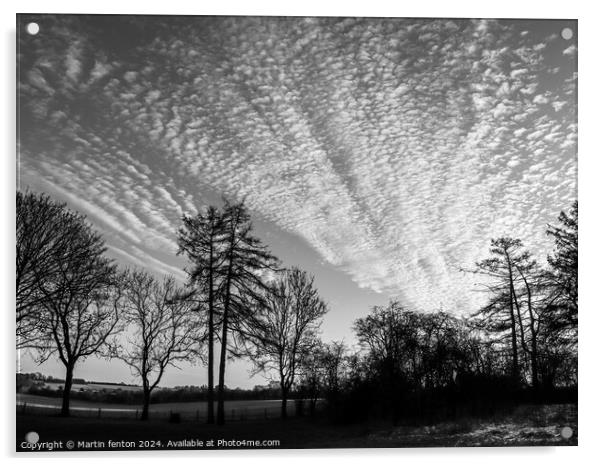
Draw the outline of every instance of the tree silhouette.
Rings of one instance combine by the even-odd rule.
[[[547,234],[553,237],[555,242],[555,251],[547,257],[550,269],[544,272],[542,284],[546,294],[546,300],[544,312],[540,315],[540,355],[539,360],[542,383],[547,391],[552,390],[556,381],[566,384],[576,382],[578,321],[578,204],[575,200],[568,214],[561,212],[558,218],[560,226],[552,226],[548,225]]]
[[[479,359],[480,348],[475,348],[475,339],[465,321],[454,317],[444,312],[426,313],[405,309],[398,301],[392,301],[386,306],[374,306],[369,315],[355,321],[354,329],[365,356],[358,361],[349,363],[348,367],[359,381],[358,385],[368,390],[369,396],[364,395],[364,400],[373,402],[380,400],[383,416],[392,416],[394,421],[409,409],[407,396],[419,396],[415,403],[422,402],[423,396],[440,394],[455,388],[458,374],[477,374],[482,363]],[[419,411],[424,405],[419,404],[411,409]]]
[[[226,201],[224,206],[223,217],[224,238],[222,242],[223,247],[222,252],[224,261],[219,273],[221,277],[221,296],[223,300],[223,307],[218,389],[217,424],[223,424],[225,419],[224,410],[224,386],[226,359],[228,348],[228,336],[231,329],[235,329],[240,321],[248,317],[250,312],[255,308],[254,303],[263,301],[262,292],[268,290],[268,286],[264,282],[262,274],[268,271],[276,271],[278,262],[276,257],[269,253],[260,240],[252,235],[252,226],[249,214],[243,202],[233,203]]]
[[[335,341],[324,345],[318,349],[319,364],[320,364],[323,378],[322,384],[324,395],[329,402],[333,403],[337,403],[341,396],[344,388],[344,381],[348,374],[350,357],[349,357],[346,345],[341,341]]]
[[[67,212],[62,217],[58,228],[54,234],[64,236],[64,247],[51,250],[48,261],[54,271],[51,276],[37,282],[44,311],[40,324],[46,337],[43,346],[45,350],[40,356],[41,362],[56,353],[66,370],[61,413],[65,416],[69,415],[70,390],[72,385],[74,368],[79,361],[98,353],[104,348],[108,338],[116,329],[121,291],[116,274],[116,268],[112,261],[104,257],[105,247],[104,242],[99,234],[95,233],[82,215]]]
[[[575,200],[568,215],[563,211],[558,218],[560,226],[548,226],[547,233],[554,238],[556,251],[547,258],[552,270],[548,276],[550,287],[550,297],[549,306],[554,311],[555,317],[554,325],[560,329],[568,328],[576,331],[578,320],[578,202]]]
[[[368,349],[369,354],[388,389],[392,390],[403,365],[409,360],[403,356],[408,349],[417,348],[417,342],[415,328],[416,315],[408,311],[397,301],[391,301],[388,306],[374,306],[368,316],[356,320],[353,327],[359,342],[364,348]],[[417,367],[415,365],[410,368],[416,374]]]
[[[298,384],[300,393],[309,401],[310,414],[313,416],[316,410],[317,402],[321,394],[325,390],[326,384],[326,372],[325,361],[326,345],[320,340],[316,338],[309,344],[312,350],[301,355],[299,363],[299,380]]]
[[[207,339],[208,401],[207,422],[211,424],[215,422],[214,411],[214,345],[217,321],[221,313],[219,297],[219,288],[222,278],[220,271],[225,260],[224,249],[224,240],[225,236],[223,216],[215,207],[211,206],[194,217],[184,215],[183,220],[183,225],[178,232],[179,254],[185,253],[192,265],[192,269],[188,270],[189,284],[199,290],[200,303],[206,306],[207,312]]]
[[[487,291],[491,293],[489,304],[482,308],[476,315],[484,317],[491,322],[494,317],[496,326],[489,328],[500,332],[510,331],[512,361],[511,368],[511,377],[518,382],[519,378],[519,359],[517,310],[515,306],[516,300],[516,272],[514,263],[519,255],[522,245],[520,240],[507,237],[496,238],[492,239],[490,249],[491,257],[476,263],[474,273],[486,275],[491,279],[489,283],[483,284]]]
[[[274,371],[278,374],[282,396],[281,413],[282,418],[287,418],[287,404],[289,393],[299,374],[302,360],[312,351],[316,335],[322,318],[327,313],[327,306],[319,296],[314,284],[314,279],[304,271],[294,268],[285,272],[284,277],[280,278],[272,289],[265,293],[265,303],[261,304],[258,313],[240,321],[237,330],[243,341],[244,352],[253,362],[257,371],[266,372]]]
[[[310,350],[301,355],[299,367],[299,380],[296,384],[298,388],[297,390],[304,398],[309,400],[310,415],[314,416],[319,397],[323,395],[329,403],[336,404],[340,396],[344,393],[346,382],[348,378],[354,355],[350,355],[347,347],[343,341],[336,341],[326,344],[315,337],[308,345]]]
[[[539,336],[541,324],[541,314],[544,309],[543,304],[546,298],[542,293],[544,288],[543,283],[543,272],[540,268],[535,260],[532,260],[529,252],[524,252],[521,256],[515,259],[514,265],[518,274],[521,286],[515,288],[516,293],[514,298],[520,330],[521,344],[523,350],[528,356],[530,360],[532,385],[536,393],[539,389]],[[526,314],[524,318],[522,314]]]
[[[486,275],[492,280],[483,286],[491,293],[489,303],[476,313],[474,317],[479,317],[487,330],[503,334],[510,330],[512,349],[512,362],[511,375],[516,382],[519,378],[519,348],[529,361],[533,389],[537,392],[539,388],[539,380],[538,369],[540,357],[538,344],[545,298],[544,293],[543,271],[522,244],[520,240],[506,237],[491,240],[491,257],[478,263],[474,272]]]
[[[196,329],[192,321],[191,305],[186,301],[177,298],[183,291],[177,287],[174,277],[166,277],[159,283],[154,277],[144,271],[134,270],[127,273],[124,278],[122,317],[127,343],[113,345],[110,355],[126,363],[142,381],[143,399],[142,420],[148,419],[149,408],[152,391],[158,386],[168,366],[174,366],[177,361],[190,360],[196,340],[193,336]]]
[[[77,215],[66,209],[65,204],[57,203],[45,194],[17,191],[16,196],[16,325],[18,349],[30,347],[42,349],[43,336],[39,325],[42,319],[41,314],[44,310],[43,302],[46,298],[40,289],[40,285],[47,285],[54,279],[54,275],[60,272],[57,259],[69,252],[71,236],[76,233]],[[50,293],[50,288],[46,286],[46,290]]]
[[[375,380],[376,387],[372,396],[384,400],[388,411],[396,420],[399,415],[402,403],[401,396],[412,383],[418,384],[421,376],[420,363],[417,352],[419,347],[418,332],[418,315],[405,309],[399,302],[392,301],[386,306],[374,306],[368,316],[356,320],[353,327],[360,344],[366,352],[365,364],[367,369],[366,380]]]

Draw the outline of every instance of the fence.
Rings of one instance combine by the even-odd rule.
[[[149,411],[149,419],[156,420],[166,420],[172,422],[185,422],[204,421],[207,416],[206,404],[197,408],[190,406],[175,406],[171,407],[151,404]],[[242,406],[242,402],[237,402],[236,408],[231,406],[226,401],[225,406],[225,421],[232,422],[280,418],[281,414],[280,402],[272,403],[268,406]],[[74,417],[79,417],[105,419],[140,419],[142,409],[127,408],[71,406],[70,415]],[[17,414],[60,415],[61,406],[24,402],[17,402]],[[301,416],[309,413],[309,400],[289,400],[287,407],[287,416]]]

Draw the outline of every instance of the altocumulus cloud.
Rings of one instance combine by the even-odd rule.
[[[234,198],[245,198],[253,212],[307,241],[320,255],[363,287],[403,297],[409,304],[428,310],[442,307],[469,311],[481,297],[470,293],[475,279],[458,271],[486,255],[489,238],[507,233],[520,238],[543,258],[549,245],[544,228],[576,197],[576,46],[557,34],[568,22],[299,18],[218,18],[50,17],[38,18],[43,33],[19,38],[20,157],[21,183],[45,189],[82,210],[102,229],[113,252],[126,261],[146,264],[155,270],[174,273],[175,229],[183,212],[193,212],[207,201],[207,193],[222,193]]]

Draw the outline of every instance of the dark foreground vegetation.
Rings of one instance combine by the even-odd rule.
[[[388,422],[375,419],[369,422],[345,424],[334,424],[324,417],[299,417],[280,420],[233,422],[226,427],[194,422],[171,423],[166,419],[151,419],[145,422],[120,420],[100,422],[96,419],[74,417],[70,418],[27,415],[17,415],[17,450],[26,451],[26,447],[21,444],[27,433],[33,431],[40,433],[40,442],[63,441],[63,448],[68,439],[80,442],[73,450],[158,449],[290,448],[353,448],[357,447],[374,448],[477,446],[545,446],[578,445],[576,406],[571,404],[553,405],[526,405],[515,408],[498,409],[493,415],[486,418],[465,416],[454,421],[417,425],[409,423],[395,426]],[[128,448],[108,448],[108,440],[132,442]],[[254,441],[275,440],[279,442],[258,446],[245,445],[243,441]],[[572,435],[568,438],[561,434],[566,427],[572,428]],[[203,440],[204,446],[182,443],[193,440]],[[214,441],[213,447],[207,444],[210,440]],[[106,442],[103,446],[93,442]]]

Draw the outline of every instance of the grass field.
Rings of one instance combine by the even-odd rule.
[[[509,414],[488,420],[467,419],[429,426],[412,427],[408,426],[393,426],[385,421],[345,425],[333,425],[323,419],[293,418],[284,421],[277,419],[228,423],[224,426],[210,426],[201,422],[170,423],[165,420],[152,419],[146,422],[120,419],[68,418],[17,414],[17,451],[27,451],[27,445],[23,443],[27,433],[33,431],[39,434],[40,442],[62,442],[61,446],[55,445],[57,450],[66,449],[67,440],[75,441],[74,450],[164,449],[271,448],[339,448],[368,447],[372,448],[478,446],[548,446],[577,445],[577,409],[575,405],[546,405],[542,406],[523,406]],[[110,447],[108,441],[133,442],[123,448]],[[562,428],[571,427],[573,435],[568,438],[562,436]],[[248,441],[271,441],[269,445],[250,445]]]
[[[225,402],[226,418],[231,420],[267,418],[279,417],[281,400],[237,400]],[[101,417],[113,417],[136,418],[136,412],[141,410],[141,405],[101,403],[82,400],[71,400],[70,405],[74,416],[98,416],[99,408]],[[163,403],[151,404],[150,411],[150,417],[164,418],[171,413],[178,413],[184,419],[193,420],[205,418],[207,411],[207,402],[174,402],[172,403]],[[62,399],[28,394],[17,394],[18,411],[26,413],[56,414],[60,408]],[[289,400],[287,407],[289,414],[294,414],[295,406],[295,400]]]

